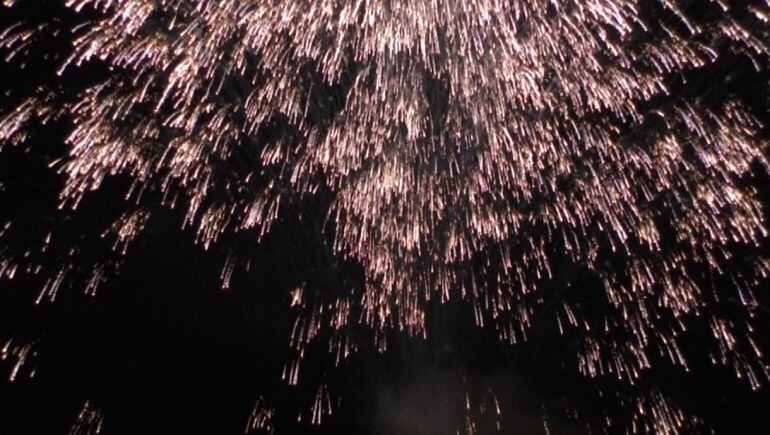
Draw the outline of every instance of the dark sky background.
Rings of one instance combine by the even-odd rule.
[[[119,274],[111,278],[92,299],[75,288],[64,288],[54,304],[33,305],[40,281],[28,278],[0,282],[0,338],[40,338],[34,379],[22,376],[14,383],[6,381],[11,361],[0,361],[0,433],[67,433],[86,399],[102,408],[106,433],[242,433],[257,396],[264,395],[276,409],[276,433],[359,434],[399,435],[455,433],[466,390],[482,391],[492,384],[504,410],[501,433],[544,434],[544,414],[551,433],[586,433],[586,424],[600,421],[603,407],[590,392],[593,381],[580,377],[574,369],[575,341],[557,335],[551,326],[534,326],[530,342],[511,348],[498,342],[492,332],[476,328],[468,307],[450,306],[430,314],[428,340],[392,336],[390,351],[381,355],[366,346],[340,370],[328,370],[311,362],[329,358],[317,348],[308,356],[298,388],[280,382],[281,369],[289,353],[287,339],[295,314],[288,306],[288,292],[305,271],[325,275],[321,237],[288,213],[260,246],[246,239],[230,242],[246,244],[254,260],[251,272],[237,274],[229,290],[220,290],[219,275],[226,256],[217,250],[206,252],[192,243],[192,231],[179,231],[180,213],[166,210],[151,218],[146,236],[137,241]],[[97,232],[118,215],[128,180],[116,178],[85,200],[78,213],[60,212],[55,207],[62,180],[46,164],[66,152],[62,142],[66,124],[40,129],[32,147],[7,148],[0,156],[0,223],[12,219],[17,226],[12,246],[22,246],[52,226],[64,233],[60,242],[80,243],[80,234]],[[705,418],[717,434],[770,433],[770,391],[752,392],[727,369],[694,361],[691,375],[664,365],[656,368],[644,382],[654,382],[686,410]],[[698,72],[694,80],[715,98],[738,92],[753,105],[756,114],[769,122],[767,76],[752,71],[749,60],[725,55],[713,68]],[[11,90],[0,97],[0,111],[13,105],[15,96],[54,79],[47,59],[22,71],[14,64],[0,63],[2,89]],[[311,407],[318,380],[330,386],[335,412],[321,428],[295,423],[297,411]],[[48,0],[13,12],[32,20],[73,19]],[[63,77],[66,87],[74,88],[105,73],[97,65]],[[769,178],[758,169],[755,182],[761,190],[764,203],[770,205]],[[586,276],[580,298],[588,305],[598,285]],[[766,317],[757,335],[760,345],[769,343]],[[479,434],[493,433],[491,421],[479,419]],[[81,255],[101,256],[101,246],[88,246]],[[770,306],[767,287],[756,290],[765,307]],[[702,347],[697,335],[705,331],[695,331],[686,346]],[[20,19],[7,14],[0,21],[3,27]],[[309,208],[324,216],[323,199]],[[68,50],[60,38],[49,42],[58,50]],[[577,419],[565,418],[571,410],[580,410]]]

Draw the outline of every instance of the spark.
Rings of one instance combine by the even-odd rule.
[[[267,406],[266,402],[263,397],[260,396],[257,400],[248,421],[245,432],[247,434],[255,431],[259,431],[263,433],[272,434],[274,433],[273,419],[275,413],[275,409]]]
[[[11,361],[11,369],[8,376],[9,382],[16,382],[22,372],[27,372],[28,378],[34,378],[36,370],[36,360],[39,349],[39,342],[35,340],[21,344],[18,339],[12,338],[7,340],[0,350],[0,362]]]
[[[101,431],[103,426],[104,420],[101,410],[97,407],[88,399],[84,404],[82,409],[78,415],[76,420],[69,432],[70,435],[98,435]]]

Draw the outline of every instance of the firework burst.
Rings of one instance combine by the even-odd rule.
[[[749,179],[757,168],[768,171],[762,126],[740,95],[712,96],[691,74],[716,66],[725,55],[750,60],[756,72],[767,73],[770,37],[769,2],[656,0],[390,1],[290,1],[66,0],[70,12],[89,19],[72,28],[60,22],[12,23],[0,36],[7,61],[21,63],[41,52],[34,47],[51,38],[73,39],[71,49],[46,63],[58,77],[75,75],[88,64],[103,69],[98,78],[74,85],[55,81],[7,95],[13,103],[0,116],[0,148],[34,143],[34,126],[68,122],[66,155],[50,164],[66,178],[59,197],[62,210],[76,210],[85,196],[116,175],[131,179],[121,216],[96,236],[112,249],[89,265],[75,263],[79,246],[57,246],[50,233],[32,250],[40,254],[55,248],[64,260],[47,270],[17,246],[0,247],[0,277],[13,278],[17,271],[46,277],[36,302],[54,301],[63,282],[78,282],[91,296],[120,264],[156,209],[184,209],[183,227],[192,227],[203,249],[228,249],[221,286],[250,264],[249,256],[221,240],[237,237],[258,243],[284,215],[306,216],[313,200],[325,204],[316,225],[333,265],[353,263],[362,269],[361,280],[335,279],[300,283],[288,298],[299,314],[288,342],[296,352],[282,373],[288,384],[298,384],[306,347],[322,339],[337,366],[364,344],[348,331],[363,326],[373,331],[374,346],[385,352],[391,331],[424,338],[429,311],[449,303],[469,305],[477,323],[512,345],[525,341],[536,324],[544,324],[576,339],[575,367],[587,378],[609,378],[638,394],[628,401],[629,430],[677,433],[701,422],[684,414],[659,390],[638,384],[661,361],[689,370],[691,356],[682,349],[681,338],[694,324],[705,325],[714,337],[707,351],[713,363],[729,366],[755,390],[768,381],[767,367],[751,324],[760,305],[752,294],[770,274],[770,263],[760,249],[767,237],[762,205]],[[575,302],[585,275],[601,282],[599,315]],[[321,383],[307,420],[320,424],[332,410],[329,388]],[[261,398],[248,427],[271,427],[272,410],[261,409]],[[713,309],[725,296],[737,300],[737,314],[726,316]]]

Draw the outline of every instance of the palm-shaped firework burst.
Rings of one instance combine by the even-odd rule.
[[[0,40],[12,63],[42,54],[35,44],[55,35],[72,38],[74,48],[49,63],[59,75],[75,74],[86,64],[100,64],[105,70],[86,85],[50,82],[28,92],[7,94],[15,103],[0,118],[0,146],[32,144],[30,123],[70,122],[66,157],[51,164],[67,178],[61,193],[62,207],[73,208],[108,177],[126,175],[133,181],[121,216],[101,237],[115,242],[115,254],[84,266],[68,260],[49,270],[37,301],[52,300],[65,279],[81,280],[92,294],[157,208],[185,208],[184,226],[196,228],[198,243],[232,251],[222,275],[224,287],[249,258],[217,239],[236,236],[259,242],[282,213],[306,213],[307,203],[324,197],[321,231],[335,263],[352,262],[364,272],[361,281],[306,282],[291,293],[291,301],[301,312],[289,341],[299,356],[288,363],[283,377],[296,384],[303,348],[321,336],[328,338],[335,365],[361,344],[348,335],[349,328],[370,327],[379,350],[386,350],[388,330],[424,336],[429,307],[460,303],[471,305],[479,328],[494,328],[500,339],[513,344],[526,340],[534,322],[577,337],[576,366],[585,377],[610,377],[633,389],[658,360],[689,368],[689,356],[680,349],[680,336],[694,324],[706,324],[715,338],[708,351],[714,363],[730,365],[756,389],[769,379],[751,324],[759,305],[751,294],[770,273],[770,264],[759,248],[767,238],[762,207],[748,177],[767,166],[760,124],[739,94],[715,95],[692,76],[716,65],[727,55],[750,60],[758,73],[767,72],[770,37],[769,2],[657,0],[290,1],[68,0],[66,6],[91,19],[71,30],[59,22],[13,24]],[[693,421],[657,390],[638,387],[639,397],[628,401],[634,428],[675,434]],[[0,251],[0,274],[37,270],[35,258],[16,248]],[[576,275],[598,278],[602,290],[597,313],[572,302],[581,291]],[[331,404],[322,385],[312,412],[315,423]],[[739,315],[719,316],[720,298],[739,300]],[[273,410],[256,409],[252,419],[267,427]]]

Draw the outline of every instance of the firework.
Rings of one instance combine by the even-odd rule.
[[[75,422],[69,431],[69,435],[97,435],[101,432],[103,424],[103,417],[101,411],[93,405],[90,401],[86,401]]]
[[[131,180],[122,216],[98,236],[111,244],[111,254],[94,265],[77,265],[70,259],[49,270],[36,302],[53,301],[64,280],[81,280],[90,295],[123,260],[155,209],[174,208],[186,211],[180,227],[191,227],[204,250],[222,245],[223,236],[261,241],[283,214],[303,215],[313,198],[328,198],[319,231],[334,263],[351,262],[363,269],[362,284],[305,282],[289,295],[298,316],[288,342],[297,355],[285,365],[283,379],[297,385],[306,347],[323,338],[336,367],[362,345],[347,330],[363,326],[372,330],[375,347],[385,352],[390,331],[425,337],[431,302],[468,304],[479,327],[494,329],[501,340],[513,345],[527,340],[533,325],[548,317],[559,333],[577,337],[576,367],[584,376],[610,378],[634,388],[658,360],[689,370],[689,358],[679,340],[698,321],[714,333],[710,353],[714,363],[730,366],[756,390],[770,378],[751,325],[759,305],[752,293],[770,274],[770,264],[759,248],[768,238],[757,190],[746,182],[755,167],[768,168],[761,124],[739,96],[708,97],[686,75],[716,65],[727,53],[751,60],[756,71],[767,72],[770,3],[723,0],[694,5],[686,1],[593,0],[308,2],[132,0],[67,0],[68,9],[96,17],[71,30],[72,49],[50,66],[57,75],[74,74],[85,65],[100,64],[106,71],[100,79],[64,93],[58,85],[38,86],[0,116],[0,146],[22,146],[30,141],[30,123],[70,122],[66,156],[51,165],[66,178],[60,196],[62,210],[76,210],[84,197],[118,174]],[[660,392],[640,390],[630,429],[677,433],[694,424]],[[63,34],[55,22],[32,26],[22,22],[10,26],[0,37],[7,60],[18,63],[44,35]],[[600,280],[602,315],[589,315],[563,293],[581,292],[578,275]],[[12,277],[17,269],[38,273],[34,257],[17,256],[11,248],[0,251],[0,276]],[[327,386],[320,385],[308,420],[318,425],[332,409]],[[739,318],[727,318],[710,309],[727,292],[739,301]],[[233,250],[222,272],[222,287],[250,260]],[[730,284],[714,290],[707,277]],[[73,259],[79,247],[59,248]],[[269,417],[257,415],[260,428]]]
[[[38,344],[36,341],[20,344],[12,338],[6,341],[5,345],[0,350],[0,361],[4,362],[9,361],[11,365],[10,373],[8,379],[11,382],[15,382],[21,372],[28,373],[29,378],[34,377],[35,371],[34,365],[38,350]]]
[[[256,402],[248,421],[245,433],[251,433],[255,431],[261,431],[264,433],[273,434],[274,430],[272,421],[275,410],[267,406],[263,398],[259,397]]]

